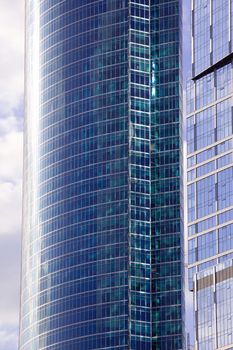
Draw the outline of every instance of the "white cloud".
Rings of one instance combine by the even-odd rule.
[[[4,235],[0,236],[1,253],[0,258],[1,289],[0,308],[0,330],[3,330],[5,326],[5,328],[18,328],[18,322],[19,314],[18,310],[19,302],[19,290],[20,270],[20,266],[19,262],[20,258],[20,236],[18,231],[14,234],[8,235]]]
[[[2,137],[0,137],[0,164],[5,165],[0,167],[0,182],[7,182],[16,183],[20,181],[22,176],[22,141],[23,137],[23,133],[16,130],[12,130]]]
[[[12,208],[8,207],[9,212],[5,215],[13,224],[11,225],[4,222],[3,226],[9,231],[3,235],[1,228],[0,241],[0,276],[1,280],[0,301],[0,350],[16,350],[18,341],[18,331],[19,309],[19,295],[20,287],[19,289],[20,273],[20,243],[19,220],[17,211],[13,206]],[[12,190],[11,194],[11,204],[13,204],[16,190]],[[15,199],[19,202],[20,195]],[[0,198],[1,207],[2,205],[2,198]],[[0,186],[0,192],[3,190]],[[9,192],[5,191],[8,196]]]
[[[23,28],[24,24],[24,0],[0,0],[0,45],[1,49],[0,62],[0,174],[0,278],[1,282],[0,297],[0,350],[17,350],[18,331],[19,289],[20,262],[20,236],[21,216],[22,148],[23,82],[23,70],[24,32]]]
[[[9,350],[16,349],[17,347],[17,334],[15,329],[10,329],[12,328],[6,329],[8,330],[2,329],[0,327],[0,349]]]
[[[16,115],[10,114],[10,116],[0,118],[0,195],[0,235],[20,233],[21,213],[21,199],[22,177],[22,164],[23,142],[23,134],[21,130],[21,121]]]
[[[0,350],[5,350],[8,348],[12,350],[16,349],[18,330],[19,283],[20,269],[20,238],[21,216],[21,201],[22,179],[22,132],[18,130],[18,123],[15,116],[14,118],[6,118],[0,121],[0,125],[4,125],[3,131],[0,137],[0,220],[0,277],[1,281],[0,300]]]
[[[0,136],[3,136],[10,132],[12,132],[12,130],[19,130],[21,127],[21,119],[16,118],[16,117],[13,112],[9,112],[7,116],[3,117],[0,117]]]
[[[0,350],[17,350],[18,326],[19,302],[20,256],[20,238],[21,216],[21,189],[22,185],[21,174],[22,150],[22,132],[13,131],[0,138],[0,224],[0,278],[1,282],[0,297]]]
[[[24,17],[23,11],[24,11],[24,0],[1,0],[0,9],[0,43],[1,47],[0,64],[0,92],[1,90],[0,99],[0,115],[6,115],[12,108],[16,107],[22,97],[23,91],[23,65],[24,37],[23,33]]]
[[[0,221],[1,223],[0,236],[3,235],[9,234],[13,235],[17,232],[18,235],[20,231],[21,217],[21,182],[16,183],[18,184],[6,183],[0,184]]]

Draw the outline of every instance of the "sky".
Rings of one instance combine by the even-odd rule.
[[[0,0],[0,45],[1,49],[0,62],[0,287],[0,350],[17,350],[18,322],[19,288],[20,263],[20,236],[21,214],[22,154],[22,142],[23,136],[22,132],[23,114],[23,61],[24,31],[23,27],[24,21],[24,4],[23,0]]]
[[[0,173],[0,287],[0,350],[16,350],[18,339],[18,329],[20,262],[21,209],[22,175],[23,124],[23,76],[24,54],[24,0],[0,0],[0,45],[1,49],[0,62]],[[189,48],[190,38],[189,25],[190,19],[189,10],[190,0],[183,0],[184,10],[184,58],[183,62],[184,70],[184,83],[189,75],[190,46]],[[190,294],[188,294],[188,314],[191,313],[191,301]],[[191,329],[192,325],[189,320],[187,329]],[[186,319],[190,320],[191,316]]]

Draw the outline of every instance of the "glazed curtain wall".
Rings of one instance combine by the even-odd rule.
[[[181,2],[177,0],[133,0],[26,0],[26,105],[24,171],[24,198],[22,266],[20,334],[20,350],[43,349],[58,350],[95,349],[182,350],[182,268],[183,242],[182,198],[181,85]]]

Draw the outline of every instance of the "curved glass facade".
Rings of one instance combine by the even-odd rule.
[[[173,350],[182,348],[182,312],[181,308],[182,280],[181,262],[182,258],[182,220],[180,212],[181,183],[179,169],[181,154],[179,138],[181,122],[179,78],[180,74],[180,1],[154,1],[100,0],[26,0],[26,102],[24,176],[24,197],[20,337],[20,350],[48,349],[52,350],[101,349]],[[156,267],[160,249],[169,248],[169,256]],[[161,30],[161,47],[155,43]],[[165,172],[163,177],[159,175],[160,163]],[[164,200],[159,204],[160,210],[156,199],[160,195]],[[165,61],[170,62],[166,67],[161,68]],[[167,194],[170,190],[174,192],[171,197]],[[163,164],[167,161],[166,172]],[[167,299],[167,312],[164,307]],[[177,268],[170,267],[173,262]],[[155,129],[161,123],[160,130]],[[158,151],[162,160],[158,160]]]

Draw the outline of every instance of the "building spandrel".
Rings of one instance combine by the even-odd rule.
[[[232,319],[233,311],[233,262],[231,259],[226,262],[217,265],[198,273],[194,277],[194,299],[195,309],[194,309],[196,321],[195,340],[198,345],[197,349],[220,349],[231,350],[233,347],[233,317]]]

